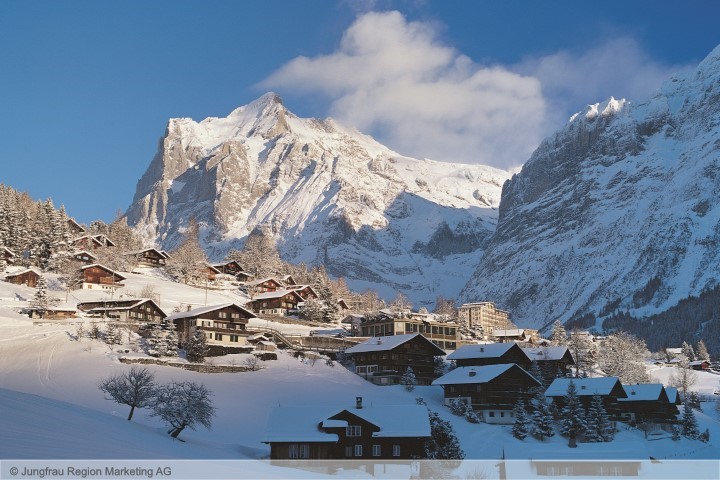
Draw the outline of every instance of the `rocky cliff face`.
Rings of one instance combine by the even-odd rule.
[[[455,296],[476,266],[486,239],[495,229],[501,186],[510,174],[485,166],[453,164],[403,157],[366,136],[332,120],[302,119],[289,112],[277,95],[270,93],[222,118],[209,118],[197,123],[190,119],[172,119],[149,168],[138,183],[134,200],[127,212],[128,221],[147,239],[169,250],[177,244],[191,215],[201,223],[203,241],[212,258],[221,260],[230,248],[239,248],[250,231],[259,225],[274,234],[284,259],[293,262],[324,263],[332,275],[345,277],[352,288],[377,288],[388,297],[401,290],[417,301],[433,302],[436,294]]]
[[[720,46],[692,72],[669,80],[652,99],[633,105],[613,99],[590,107],[572,117],[567,127],[542,142],[519,173],[503,187],[498,225],[472,278],[461,293],[464,301],[492,299],[511,311],[518,324],[539,327],[556,319],[567,320],[586,313],[606,315],[619,310],[641,316],[666,310],[688,295],[695,295],[717,285],[720,271]]]

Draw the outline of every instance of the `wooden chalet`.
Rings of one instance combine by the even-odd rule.
[[[93,254],[84,250],[80,250],[82,251],[77,251],[73,254],[73,258],[78,261],[86,265],[89,265],[97,262],[98,258]]]
[[[543,347],[521,348],[530,361],[535,361],[539,366],[542,373],[547,379],[565,376],[572,365],[576,365],[574,359],[569,349],[564,346],[549,346]]]
[[[299,406],[293,405],[275,407],[271,412],[263,440],[271,449],[270,459],[348,459],[357,460],[404,459],[421,458],[424,453],[424,445],[431,435],[430,423],[426,407],[421,405],[381,405],[363,406],[362,397],[357,397],[355,407]]]
[[[289,285],[286,290],[291,290],[295,291],[305,300],[310,298],[317,299],[318,296],[315,290],[309,285]]]
[[[605,409],[612,420],[622,420],[623,409],[619,405],[619,399],[628,397],[622,385],[617,377],[595,377],[593,378],[556,378],[544,393],[545,397],[551,398],[560,410],[564,407],[564,399],[570,382],[574,382],[576,386],[577,395],[586,411],[589,409],[593,396],[597,395],[601,397]]]
[[[292,311],[297,309],[299,303],[304,302],[304,300],[297,291],[291,290],[277,290],[258,294],[254,296],[252,300],[245,305],[258,314],[275,315],[286,315]]]
[[[97,241],[104,247],[113,247],[117,245],[109,239],[106,235],[102,234],[97,234],[92,237]]]
[[[233,260],[225,263],[213,264],[212,266],[223,274],[235,276],[237,278],[239,274],[243,274],[242,277],[247,278],[253,276],[249,273],[244,271],[242,267],[238,262]]]
[[[40,277],[40,273],[32,268],[29,268],[12,274],[6,275],[5,279],[7,282],[19,285],[24,285],[30,287],[35,288],[37,284]]]
[[[451,400],[460,399],[469,404],[478,412],[481,420],[487,423],[504,424],[511,424],[515,422],[513,411],[515,403],[519,400],[529,400],[531,396],[530,388],[542,386],[540,382],[522,368],[515,364],[498,364],[496,365],[458,367],[432,382],[432,385],[441,385],[444,391],[445,404],[448,405]]]
[[[33,308],[32,307],[27,309],[28,316],[33,319],[58,320],[72,318],[76,317],[77,311],[75,308],[67,307],[53,306],[45,309]]]
[[[116,300],[95,301],[78,303],[77,308],[91,316],[114,319],[118,321],[140,323],[158,323],[167,316],[155,301],[151,299],[120,299]]]
[[[674,402],[671,403],[663,385],[661,384],[635,384],[633,385],[622,385],[626,394],[626,398],[619,398],[618,403],[621,410],[620,417],[626,421],[635,422],[645,421],[655,423],[675,423],[677,419],[678,410]]]
[[[696,360],[698,361],[693,361],[689,363],[690,368],[694,370],[698,370],[705,371],[710,370],[710,362],[709,362],[705,360]]]
[[[86,233],[86,231],[85,227],[81,225],[73,219],[72,218],[68,218],[67,220],[68,226],[69,231],[74,235],[81,235],[85,233]]]
[[[360,326],[360,336],[366,337],[420,333],[442,349],[455,350],[460,340],[460,331],[456,323],[441,321],[431,314],[420,314],[407,311],[402,313],[385,310],[381,310],[378,315],[372,318],[364,318]]]
[[[271,277],[267,277],[269,278],[265,278],[247,282],[245,284],[248,289],[248,293],[252,296],[257,294],[276,291],[285,289],[281,283],[277,280]]]
[[[477,366],[515,363],[527,370],[530,367],[531,361],[522,349],[516,343],[491,343],[487,344],[474,344],[462,346],[446,358],[455,362],[457,366]]]
[[[2,250],[0,250],[0,255],[1,253],[4,258],[6,264],[10,265],[14,264],[15,259],[15,255],[11,250],[6,247],[2,247]]]
[[[135,252],[127,254],[134,257],[139,265],[153,267],[164,267],[168,258],[167,254],[154,248],[148,248]]]
[[[345,350],[346,354],[352,355],[355,365],[356,373],[367,380],[380,385],[387,385],[398,384],[409,366],[411,368],[419,385],[429,385],[436,376],[435,371],[435,357],[442,356],[446,353],[432,342],[420,333],[378,337],[373,337],[359,344]]]
[[[95,250],[104,246],[102,242],[91,235],[83,235],[71,241],[73,247],[82,250],[90,251]]]
[[[497,342],[525,342],[529,341],[529,337],[525,333],[525,329],[513,328],[494,328],[491,335],[493,339]]]
[[[342,299],[338,299],[337,302],[338,307],[342,310],[348,310],[349,308],[349,307],[345,300],[341,298]]]
[[[236,347],[247,344],[246,326],[250,318],[254,318],[253,313],[239,305],[232,303],[227,303],[196,308],[188,311],[175,313],[165,319],[175,324],[178,334],[181,343],[195,333],[196,329],[204,332],[209,345]]]
[[[298,284],[297,283],[294,278],[290,275],[285,275],[280,279],[281,283],[287,287],[288,289],[290,286],[294,286]]]
[[[89,289],[112,290],[125,286],[121,282],[127,278],[112,270],[98,263],[82,266],[83,280],[76,285],[75,289]]]
[[[677,407],[683,403],[678,393],[678,389],[675,387],[664,387],[668,400],[670,404],[675,405],[675,409],[674,411],[676,415],[679,413],[679,409]]]

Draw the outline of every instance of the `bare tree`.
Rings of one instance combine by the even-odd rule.
[[[629,384],[648,382],[649,378],[645,365],[645,359],[649,354],[644,340],[638,338],[630,334],[623,332],[617,332],[608,336],[599,349],[597,361],[599,367],[609,376],[614,376],[619,377],[622,383]]]
[[[170,257],[167,261],[166,270],[170,275],[182,280],[187,285],[189,278],[201,276],[203,271],[206,267],[207,261],[206,255],[199,242],[199,227],[195,220],[191,219],[187,228],[184,241],[174,250],[170,253]]]
[[[127,405],[131,407],[128,420],[132,419],[135,408],[144,408],[152,405],[155,397],[156,387],[153,373],[144,367],[133,366],[128,373],[112,376],[102,381],[99,385],[99,389],[111,397],[116,403]]]
[[[692,386],[696,385],[697,379],[697,373],[691,369],[688,361],[684,358],[682,358],[669,380],[670,385],[675,387],[682,392],[682,398],[684,403],[687,402],[688,392]]]
[[[175,382],[161,387],[157,390],[153,416],[158,416],[172,428],[167,432],[175,439],[186,428],[194,429],[198,424],[210,429],[212,419],[215,415],[215,410],[211,398],[211,393],[204,385],[193,382]]]

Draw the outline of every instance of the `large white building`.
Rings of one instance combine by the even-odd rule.
[[[487,338],[492,335],[494,329],[513,329],[517,327],[510,321],[509,312],[497,308],[493,302],[479,302],[475,303],[468,303],[464,304],[458,308],[458,317],[461,322],[466,324],[467,326],[476,330],[482,327],[483,336]]]

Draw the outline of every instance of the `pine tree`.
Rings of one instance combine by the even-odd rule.
[[[184,346],[186,358],[188,361],[195,362],[203,362],[205,358],[209,353],[209,347],[207,343],[207,339],[205,333],[201,330],[198,329],[189,337]]]
[[[697,421],[694,413],[694,409],[686,402],[683,406],[683,414],[681,419],[682,435],[688,438],[693,439],[697,439],[699,435],[699,430]]]
[[[586,418],[587,422],[587,427],[585,431],[585,438],[591,442],[608,442],[613,440],[613,431],[611,423],[603,404],[602,398],[598,395],[593,395],[590,406],[588,410]]]
[[[515,438],[522,440],[526,438],[530,431],[530,423],[525,405],[525,404],[522,400],[518,400],[514,407],[513,412],[515,420],[512,430],[512,433]]]
[[[564,405],[560,413],[561,419],[560,431],[562,436],[580,435],[585,431],[586,427],[585,413],[581,403],[577,394],[577,388],[574,382],[570,381],[568,385],[567,391],[564,397]]]
[[[122,343],[121,333],[116,326],[112,323],[107,323],[104,335],[104,342],[111,346],[118,345]]]
[[[568,343],[567,333],[565,328],[563,324],[557,319],[553,324],[552,331],[549,339],[551,344],[555,346],[566,346]]]
[[[407,368],[401,379],[401,384],[405,386],[405,390],[409,392],[414,390],[416,385],[417,385],[417,381],[414,373],[411,367],[407,367]]]
[[[683,342],[681,347],[682,353],[682,354],[687,358],[688,362],[692,362],[696,360],[696,356],[694,350],[692,346],[686,342]]]
[[[545,438],[554,436],[553,421],[553,417],[549,405],[547,404],[543,395],[539,393],[533,398],[533,404],[534,410],[532,420],[532,426],[531,431],[534,436],[538,437],[541,441]]]
[[[705,344],[705,343],[702,339],[698,341],[697,348],[697,358],[700,360],[706,361],[710,361],[710,355]]]
[[[466,402],[465,405],[464,418],[470,423],[480,423],[480,419],[471,404],[471,402]]]
[[[174,323],[169,322],[153,324],[150,334],[147,340],[147,351],[148,355],[157,357],[166,356],[178,356],[178,351],[177,347],[178,341]]]
[[[40,275],[36,287],[36,291],[32,299],[29,303],[29,306],[33,309],[37,310],[41,318],[44,318],[47,310],[53,306],[57,305],[60,301],[58,299],[50,295],[48,291],[47,281],[44,275]]]
[[[532,387],[533,389],[537,389],[544,390],[549,384],[545,379],[540,368],[539,364],[536,360],[532,360],[530,367],[529,372],[533,377],[541,383],[542,387]],[[533,390],[531,393],[535,393]]]
[[[461,447],[458,439],[451,424],[439,417],[438,413],[429,410],[431,430],[431,438],[426,441],[425,450],[425,459],[432,460],[463,459],[465,455]]]

